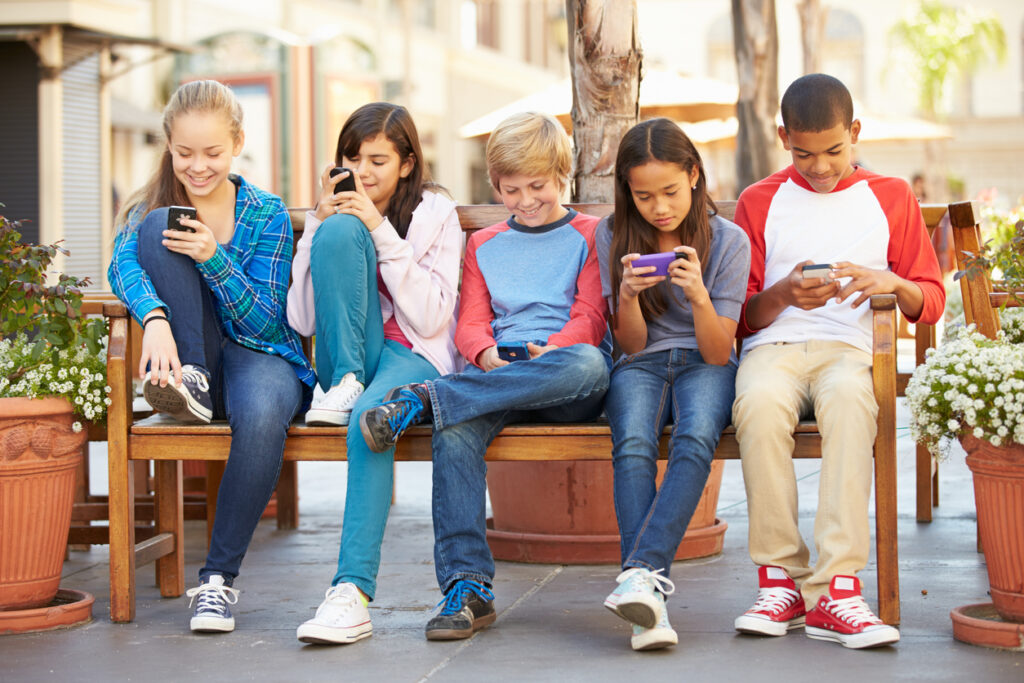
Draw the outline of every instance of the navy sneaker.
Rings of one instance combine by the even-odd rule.
[[[178,387],[172,379],[164,386],[151,383],[151,373],[147,373],[143,387],[143,397],[156,410],[166,414],[180,422],[191,423],[210,423],[213,413],[213,406],[209,391],[209,374],[203,367],[185,363],[182,367],[182,384]]]
[[[475,581],[464,579],[456,582],[448,591],[445,597],[439,604],[441,611],[429,621],[425,630],[427,640],[447,640],[468,638],[475,632],[493,623],[496,618],[493,602],[494,596],[490,589]]]
[[[194,632],[229,632],[234,630],[235,622],[230,610],[230,605],[238,602],[238,591],[227,585],[223,576],[219,574],[212,574],[202,578],[200,586],[188,590],[185,595],[190,598],[190,607],[195,601],[196,605],[190,624],[190,629]]]
[[[409,427],[426,421],[431,415],[429,394],[424,384],[410,384],[394,388],[385,397],[382,403],[363,412],[360,418],[360,427],[366,443],[371,451],[380,453],[394,447],[397,441]]]

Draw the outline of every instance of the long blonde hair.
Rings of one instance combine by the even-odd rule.
[[[223,114],[228,123],[233,141],[238,142],[242,136],[243,109],[230,88],[214,80],[201,80],[183,84],[172,95],[163,112],[162,124],[164,136],[164,148],[157,168],[146,184],[130,196],[124,203],[115,221],[115,226],[118,230],[123,229],[132,213],[140,207],[147,211],[166,206],[188,205],[189,201],[183,186],[174,175],[169,145],[173,123],[179,115],[195,111]]]

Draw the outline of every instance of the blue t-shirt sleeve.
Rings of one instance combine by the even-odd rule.
[[[715,236],[713,243],[715,250],[712,260],[716,267],[712,280],[713,284],[709,293],[717,314],[738,321],[745,296],[750,267],[750,247],[748,237],[736,224],[719,217],[713,217],[712,224]]]
[[[602,295],[608,301],[609,311],[613,311],[613,303],[611,293],[611,279],[609,267],[609,258],[612,234],[611,226],[612,216],[603,217],[597,227],[595,243],[596,254],[599,265]]]

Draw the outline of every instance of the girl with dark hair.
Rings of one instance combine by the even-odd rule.
[[[287,310],[289,322],[303,335],[316,334],[316,370],[324,395],[306,414],[307,425],[356,425],[363,411],[379,403],[391,388],[435,378],[461,369],[453,339],[460,263],[464,240],[454,201],[430,180],[413,120],[404,107],[380,101],[359,107],[346,121],[339,136],[335,160],[321,174],[321,193],[315,210],[308,212],[293,263]],[[337,572],[315,617],[299,626],[296,637],[308,643],[352,643],[373,633],[366,604],[374,598],[381,546],[392,495],[394,449],[381,453],[370,452],[358,427],[347,432],[348,483]],[[356,189],[338,191],[337,185],[351,176]],[[331,177],[332,166],[348,169]]]
[[[166,146],[158,168],[148,183],[128,199],[117,220],[118,229],[108,276],[111,286],[143,328],[140,368],[144,396],[154,408],[180,421],[207,423],[214,419],[228,419],[232,437],[206,560],[199,572],[200,586],[186,591],[196,604],[190,624],[192,631],[232,631],[236,622],[229,609],[239,594],[232,586],[255,529],[273,491],[280,471],[287,429],[294,416],[308,404],[315,377],[296,334],[285,321],[285,301],[293,234],[283,201],[230,173],[231,162],[243,149],[242,108],[229,88],[213,80],[183,84],[171,97],[162,115]],[[182,205],[196,209],[196,218],[180,218],[181,212],[167,208]]]
[[[733,343],[749,272],[749,244],[742,229],[716,215],[714,203],[706,193],[707,182],[700,155],[679,126],[666,118],[641,122],[626,133],[619,146],[615,172],[615,211],[598,226],[597,238],[603,293],[609,304],[613,336],[622,352],[613,369],[604,408],[612,431],[615,505],[621,537],[622,572],[617,579],[619,586],[605,599],[605,606],[633,624],[632,647],[637,650],[657,649],[678,643],[668,620],[664,597],[675,590],[668,577],[670,566],[703,490],[721,431],[730,421],[736,363]],[[668,422],[673,423],[667,468],[660,488],[656,484],[659,438]],[[666,275],[656,275],[657,265],[633,266],[641,254],[669,253]]]

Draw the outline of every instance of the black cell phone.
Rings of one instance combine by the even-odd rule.
[[[332,179],[343,172],[347,172],[347,175],[337,182],[334,187],[334,193],[339,193],[345,191],[356,191],[357,188],[354,176],[354,172],[350,169],[343,167],[333,167],[330,172],[330,176]]]
[[[530,354],[526,343],[510,343],[508,344],[498,344],[497,349],[498,355],[500,359],[510,362],[528,360],[530,359]]]
[[[167,228],[171,230],[184,231],[195,233],[195,229],[191,227],[182,225],[178,221],[182,218],[197,220],[197,211],[194,207],[176,206],[169,207]]]

